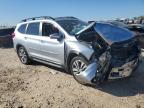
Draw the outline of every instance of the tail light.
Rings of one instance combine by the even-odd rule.
[[[16,37],[15,36],[15,33],[12,33],[12,38]]]

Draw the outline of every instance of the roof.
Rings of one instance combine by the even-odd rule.
[[[56,21],[63,20],[75,20],[79,19],[71,16],[62,17],[58,17],[54,18],[49,16],[41,16],[39,17],[33,17],[24,19],[20,22],[24,22],[38,20],[46,20],[47,19]]]

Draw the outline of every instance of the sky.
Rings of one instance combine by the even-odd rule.
[[[85,21],[92,20],[109,20],[117,18],[132,18],[132,17],[144,15],[144,0],[0,0],[0,24],[15,25],[23,19],[30,17],[43,16],[61,17],[64,16],[72,16],[76,17]]]

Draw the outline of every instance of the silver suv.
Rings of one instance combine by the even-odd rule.
[[[70,72],[79,83],[84,84],[94,84],[102,82],[108,79],[114,79],[126,77],[130,76],[132,71],[134,70],[138,63],[139,49],[137,41],[134,33],[126,29],[114,26],[105,22],[97,22],[87,23],[76,18],[72,17],[62,17],[54,18],[46,16],[42,17],[37,17],[26,19],[18,24],[13,35],[14,47],[17,52],[18,56],[23,64],[29,64],[32,60],[48,64],[54,66],[58,67],[63,68],[68,72]]]

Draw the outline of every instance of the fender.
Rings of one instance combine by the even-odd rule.
[[[73,50],[72,50],[67,54],[65,56],[65,68],[68,72],[69,70],[70,61],[71,61],[73,57],[77,56],[81,56],[82,57],[87,61],[89,62],[91,59],[93,55],[93,53],[90,58],[90,59],[85,56],[81,53],[77,51]]]

